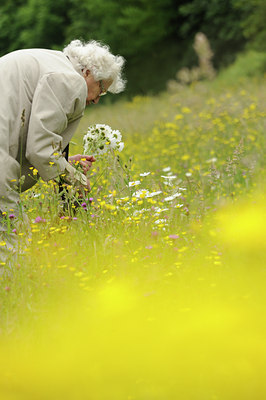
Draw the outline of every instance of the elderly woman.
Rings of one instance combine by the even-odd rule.
[[[107,92],[116,93],[123,91],[125,84],[121,75],[124,62],[123,57],[111,54],[108,47],[93,41],[84,44],[77,39],[64,48],[63,52],[43,49],[30,49],[14,51],[0,58],[0,231],[4,232],[6,228],[3,219],[3,215],[13,214],[17,216],[19,208],[19,193],[28,189],[36,183],[36,176],[31,175],[37,170],[40,177],[46,181],[61,175],[66,182],[79,188],[89,188],[89,183],[85,175],[75,169],[64,157],[63,152],[71,139],[83,114],[86,105],[97,104],[101,96]],[[85,173],[95,159],[87,155],[86,160],[81,163]],[[81,156],[73,156],[70,161],[80,160]]]

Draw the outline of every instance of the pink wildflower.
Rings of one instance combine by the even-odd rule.
[[[47,221],[39,216],[38,215],[35,219],[35,223],[41,223],[41,222],[45,223]]]
[[[178,236],[180,235],[173,234],[169,235],[169,238],[172,239],[177,239],[180,237]]]

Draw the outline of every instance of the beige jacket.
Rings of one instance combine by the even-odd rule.
[[[68,170],[70,175],[74,175],[75,170],[65,159],[62,155],[62,151],[70,141],[84,112],[87,94],[87,87],[84,79],[62,52],[42,49],[18,50],[0,58],[0,210],[2,203],[16,201],[18,184],[14,182],[22,176],[26,176],[20,191],[28,190],[36,181],[36,177],[32,176],[31,166],[35,167],[41,177],[45,180],[52,179]],[[86,185],[85,175],[75,173],[76,178]]]

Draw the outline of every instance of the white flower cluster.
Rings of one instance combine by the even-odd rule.
[[[112,130],[110,126],[103,124],[97,124],[89,127],[87,132],[84,136],[83,140],[84,150],[84,154],[93,155],[99,155],[104,154],[111,150],[115,150],[122,151],[124,147],[124,143],[122,141],[122,136],[119,130]]]

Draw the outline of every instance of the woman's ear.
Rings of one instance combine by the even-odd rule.
[[[82,72],[84,76],[84,77],[88,77],[90,74],[90,70],[89,70],[85,68],[82,70]]]

